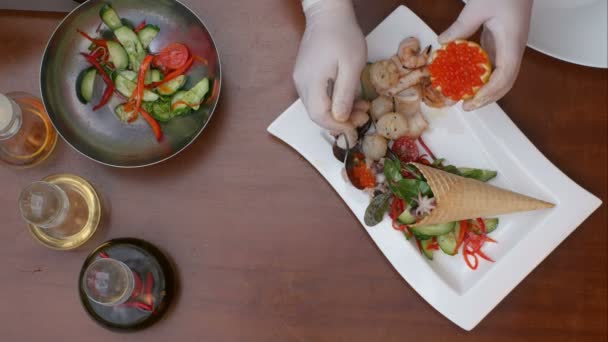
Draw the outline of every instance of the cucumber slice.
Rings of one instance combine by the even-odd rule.
[[[457,252],[456,248],[457,244],[457,236],[454,231],[438,236],[437,239],[440,249],[445,253],[449,255],[455,255]]]
[[[136,82],[138,75],[136,72],[129,70],[123,70],[118,74],[125,78],[133,82]]]
[[[398,220],[402,223],[407,225],[412,224],[416,222],[416,217],[410,213],[412,208],[409,204],[406,209],[403,212],[398,218]]]
[[[126,123],[128,122],[129,118],[131,118],[132,114],[132,112],[128,112],[125,110],[125,106],[123,103],[115,108],[114,112],[120,121]]]
[[[137,33],[139,39],[144,48],[148,48],[150,44],[158,34],[160,30],[161,29],[157,26],[148,24],[142,29]]]
[[[136,88],[137,84],[124,76],[123,75],[124,71],[117,75],[114,81],[115,82],[116,90],[120,92],[123,96],[127,97],[131,97],[133,92]],[[144,90],[144,94],[143,101],[149,102],[153,102],[159,99],[159,95],[155,93],[148,90]]]
[[[78,99],[84,104],[86,104],[90,102],[93,96],[94,83],[97,72],[94,67],[90,67],[90,68],[83,70],[79,75],[77,79],[76,86],[76,91]]]
[[[155,69],[150,69],[146,74],[145,85],[149,84],[153,82],[157,82],[161,81],[163,77],[162,74],[159,70]]]
[[[429,249],[430,244],[431,246],[432,240],[433,239],[429,239],[427,240],[419,240],[423,254],[430,260],[433,260],[433,250]]]
[[[186,115],[190,113],[191,112],[193,108],[192,108],[187,105],[182,103],[177,103],[181,101],[182,101],[187,92],[188,91],[179,91],[173,95],[171,102],[172,111],[174,116]]]
[[[109,52],[110,60],[114,65],[117,70],[123,70],[127,68],[129,64],[129,59],[128,55],[126,51],[122,46],[122,45],[116,42],[112,41],[107,41],[108,50]]]
[[[171,110],[171,105],[170,101],[166,101],[160,100],[162,101],[150,102],[144,103],[144,108],[150,113],[152,117],[161,122],[167,122],[173,118],[173,113]]]
[[[486,227],[486,233],[490,233],[494,231],[497,227],[499,222],[499,218],[490,218],[486,219],[483,219],[484,222]],[[477,220],[470,220],[470,228],[473,232],[477,234],[481,234],[481,228],[478,223]]]
[[[485,182],[489,181],[497,176],[497,171],[471,168],[462,167],[457,169],[462,177],[470,178]]]
[[[197,83],[193,88],[185,92],[179,91],[173,95],[171,103],[173,111],[174,116],[183,115],[190,113],[191,109],[198,110],[200,106],[198,105],[209,91],[209,80],[206,78]],[[195,105],[197,105],[193,108],[186,104]],[[188,104],[181,103],[177,103],[180,101],[186,102]]]
[[[121,26],[113,32],[120,43],[125,49],[129,57],[129,59],[132,70],[139,70],[139,67],[146,55],[146,51],[140,41],[138,37],[132,29],[126,26]]]
[[[184,86],[187,80],[187,76],[183,75],[181,75],[176,78],[168,82],[161,85],[156,89],[159,94],[162,95],[166,96],[171,95],[175,93]]]
[[[439,236],[447,233],[453,231],[455,226],[455,222],[450,222],[448,223],[438,224],[425,226],[415,227],[410,227],[410,230],[416,234],[430,236]]]
[[[361,75],[361,79],[362,95],[364,99],[368,101],[372,101],[379,96],[376,91],[375,88],[371,82],[370,72],[372,63],[367,63],[363,70]]]
[[[115,30],[121,27],[122,23],[120,18],[116,12],[112,7],[111,5],[106,3],[101,9],[99,14],[102,20],[110,29]]]

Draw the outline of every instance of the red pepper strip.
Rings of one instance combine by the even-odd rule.
[[[476,254],[480,256],[482,258],[488,261],[493,262],[495,261],[493,260],[482,252],[483,251],[479,250],[475,252],[477,253]]]
[[[458,250],[463,243],[465,238],[465,233],[467,232],[468,220],[464,220],[460,221],[460,228],[459,235],[457,238],[457,243],[454,253],[457,253]]]
[[[395,230],[402,231],[404,231],[406,226],[406,225],[401,224],[397,219],[393,219],[392,226]]]
[[[143,100],[143,96],[145,88],[145,77],[146,73],[149,68],[152,61],[154,57],[151,55],[147,55],[142,62],[139,69],[138,80],[137,86],[134,92],[135,97],[135,109],[134,107],[135,112],[139,112],[140,107]]]
[[[479,223],[481,227],[482,235],[484,235],[484,237],[487,233],[487,231],[485,223],[482,218],[477,218],[477,222]]]
[[[143,29],[146,25],[146,21],[145,20],[141,22],[134,30],[135,33],[137,33]]]
[[[477,257],[475,254],[471,253],[466,249],[462,251],[464,252],[463,253],[466,264],[473,270],[476,270],[478,266],[479,262]],[[473,258],[473,259],[475,262],[473,264],[469,258]]]
[[[100,46],[107,47],[107,44],[105,40],[101,39],[97,39],[93,38],[86,33],[78,29],[76,31],[88,40],[95,44]]]
[[[80,53],[87,59],[87,61],[91,64],[96,68],[98,72],[102,77],[107,86],[106,90],[100,103],[96,106],[95,106],[94,110],[98,109],[107,103],[111,97],[112,93],[114,92],[115,88],[114,84],[103,68],[97,60],[92,56],[84,53]]]
[[[155,88],[174,79],[187,72],[188,70],[192,65],[194,60],[194,56],[190,56],[190,57],[184,65],[178,69],[176,69],[171,72],[164,77],[162,81],[156,82],[151,83],[146,86],[148,88]]]
[[[497,243],[497,241],[487,236],[486,237],[485,235],[484,240],[488,242]]]
[[[439,246],[437,241],[435,237],[434,238],[433,236],[432,241],[428,246],[427,244],[427,249],[430,250],[439,250]]]
[[[420,252],[421,254],[422,252],[422,246],[420,240],[416,239],[415,240],[417,245]]]
[[[142,108],[140,108],[139,111],[151,127],[158,142],[159,141],[160,142],[162,138],[162,131],[160,126],[158,122],[147,112]]]
[[[100,252],[99,255],[101,258],[109,258],[109,256],[104,252]]]
[[[92,111],[96,111],[108,103],[112,96],[115,90],[115,88],[113,84],[107,86],[105,90],[102,98],[99,104],[94,107]]]
[[[153,276],[151,272],[146,273],[146,279],[144,293],[145,299],[148,305],[153,306],[153,295],[152,297],[153,283],[154,281]]]
[[[134,283],[134,289],[132,293],[130,298],[134,298],[140,295],[140,294],[142,290],[142,282],[141,278],[138,273],[134,272],[133,273],[135,285]]]
[[[122,307],[127,307],[140,309],[144,311],[146,311],[153,312],[153,308],[151,306],[144,303],[138,302],[129,302],[121,304]]]
[[[220,82],[214,79],[213,82],[214,83],[213,86],[211,95],[207,98],[206,102],[208,103],[213,101],[217,96],[218,93],[220,89]]]
[[[429,148],[424,141],[421,136],[418,139],[419,142],[424,149],[433,160],[437,159],[436,158],[432,151]]]
[[[194,58],[206,66],[208,66],[208,60],[202,57],[195,55]]]

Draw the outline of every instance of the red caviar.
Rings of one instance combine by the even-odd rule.
[[[454,41],[435,51],[435,55],[429,67],[432,83],[435,88],[441,91],[443,95],[457,101],[472,97],[480,87],[488,81],[491,70],[491,66],[487,55],[483,49],[477,44],[469,41]]]
[[[353,184],[360,188],[372,188],[376,186],[376,178],[365,162],[365,158],[363,154],[358,153],[354,156],[355,158],[355,164],[352,170],[352,181],[355,181],[359,184]]]

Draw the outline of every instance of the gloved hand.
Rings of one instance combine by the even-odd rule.
[[[350,116],[354,99],[360,85],[360,75],[365,65],[367,58],[367,46],[361,30],[357,22],[351,0],[304,0],[303,5],[306,18],[306,28],[301,43],[293,76],[297,90],[307,109],[311,119],[319,125],[331,131],[335,134],[345,132],[348,136],[352,136],[355,129],[353,125],[347,122]],[[335,81],[332,91],[328,91],[328,80]]]
[[[475,33],[480,26],[484,26],[481,38],[481,45],[488,53],[495,66],[493,73],[488,83],[479,90],[475,97],[464,102],[463,109],[468,110],[473,110],[500,99],[510,90],[516,80],[528,37],[532,4],[534,0],[469,0],[467,4],[456,21],[443,33],[439,37],[439,43],[444,44],[457,39],[466,39]]]

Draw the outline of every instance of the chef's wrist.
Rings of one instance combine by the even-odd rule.
[[[336,14],[340,13],[344,13],[346,15],[354,15],[354,12],[352,0],[302,0],[302,7],[307,19],[308,20],[322,13],[329,11],[335,12]]]

